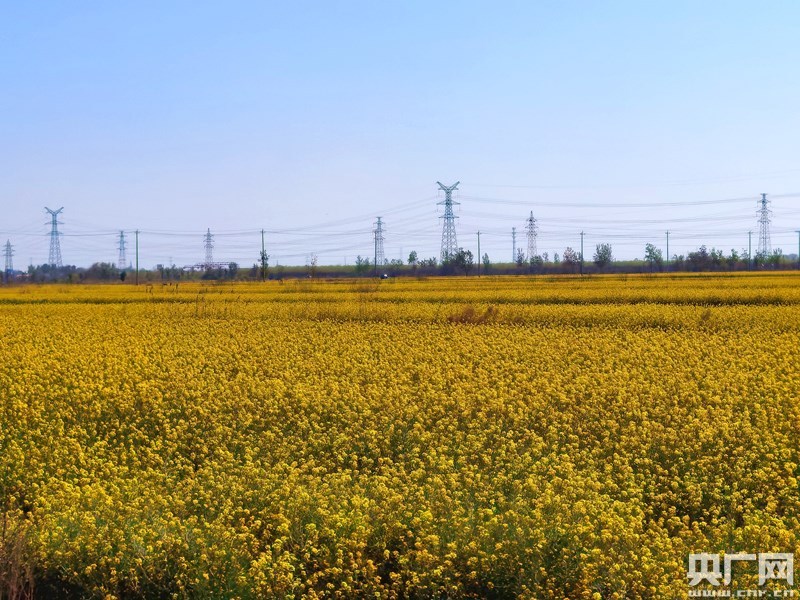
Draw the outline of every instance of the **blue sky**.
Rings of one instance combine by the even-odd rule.
[[[438,255],[441,234],[436,181],[459,181],[458,242],[476,252],[476,231],[483,230],[482,248],[495,261],[511,259],[511,226],[521,231],[531,210],[539,222],[538,250],[551,253],[579,245],[579,231],[586,231],[587,256],[596,243],[609,241],[620,259],[642,256],[646,240],[663,246],[666,229],[672,231],[670,252],[686,253],[702,243],[726,249],[746,247],[748,229],[757,232],[756,197],[767,191],[773,203],[773,246],[796,253],[800,213],[799,5],[795,2],[560,2],[148,2],[0,3],[0,79],[0,242],[10,238],[16,249],[15,266],[47,261],[48,246],[45,207],[64,207],[62,249],[65,263],[84,265],[117,259],[115,231],[141,229],[142,264],[198,262],[203,258],[202,235],[209,226],[215,234],[215,258],[247,264],[257,260],[261,228],[266,229],[270,254],[282,264],[301,264],[316,253],[321,263],[339,263],[372,254],[371,231],[375,216],[385,217],[387,257]]]

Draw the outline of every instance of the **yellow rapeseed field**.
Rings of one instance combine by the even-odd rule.
[[[111,598],[416,598],[513,597],[550,599],[685,598],[688,552],[800,552],[800,359],[800,275],[758,275],[445,279],[368,281],[270,281],[263,283],[13,287],[0,289],[0,499],[3,515],[0,543],[0,597],[17,594]]]

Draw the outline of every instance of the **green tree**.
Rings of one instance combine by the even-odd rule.
[[[740,259],[739,253],[734,249],[732,248],[729,256],[726,260],[730,269],[735,269]]]
[[[598,268],[602,269],[609,265],[613,260],[612,246],[607,243],[600,243],[602,244],[597,244],[595,252],[593,256],[593,261]]]
[[[455,267],[464,271],[465,275],[467,275],[474,265],[472,252],[459,247],[453,258],[452,262]]]
[[[266,279],[268,270],[268,263],[270,256],[266,252],[262,250],[259,254],[261,275],[262,279]]]
[[[776,268],[780,266],[781,261],[783,254],[781,248],[777,248],[771,252],[767,258],[767,262],[771,267]]]
[[[370,267],[370,262],[369,258],[362,258],[359,254],[356,259],[355,270],[356,274],[363,274],[369,271]]]
[[[662,251],[651,243],[647,243],[645,249],[645,261],[652,272],[655,269],[661,270],[663,263],[663,258]]]
[[[525,263],[526,262],[525,257],[525,252],[520,248],[519,248],[515,257],[515,262],[517,267],[522,267]]]
[[[569,267],[573,267],[579,263],[579,259],[578,255],[571,247],[567,247],[564,251],[562,257],[562,261],[564,265]]]

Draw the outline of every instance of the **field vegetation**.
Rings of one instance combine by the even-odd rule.
[[[800,276],[791,273],[691,275],[268,281],[264,283],[24,286],[0,288],[0,597],[193,598],[430,598],[672,598],[686,595],[688,552],[800,552],[800,402]]]

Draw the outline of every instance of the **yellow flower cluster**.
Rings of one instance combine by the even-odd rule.
[[[0,289],[0,598],[26,572],[42,596],[59,592],[92,597],[343,598],[483,597],[564,598],[664,598],[685,595],[688,552],[800,552],[800,360],[800,276],[789,274],[717,276],[510,278],[458,278],[370,282],[308,281],[207,285],[13,287]]]

